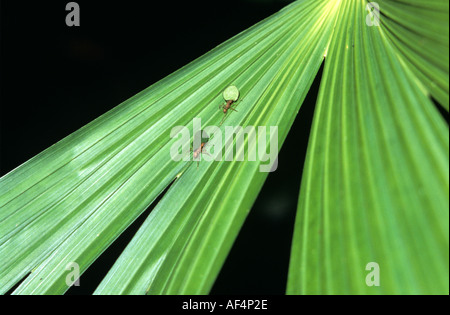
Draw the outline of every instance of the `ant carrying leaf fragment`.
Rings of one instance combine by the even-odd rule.
[[[225,99],[226,103],[219,106],[220,107],[218,108],[223,110],[224,116],[219,126],[221,126],[227,115],[228,111],[229,110],[238,111],[230,106],[234,103],[239,99],[239,93],[240,95],[238,88],[235,86],[229,86],[224,90],[223,95],[224,100]]]

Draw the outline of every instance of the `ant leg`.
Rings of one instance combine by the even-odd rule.
[[[222,125],[227,115],[228,114],[224,114],[224,115],[219,125],[219,127]]]

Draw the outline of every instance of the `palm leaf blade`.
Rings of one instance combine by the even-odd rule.
[[[413,74],[398,58],[382,27],[367,27],[365,20],[365,1],[342,1],[338,25],[328,53],[312,131],[300,196],[293,243],[287,292],[291,294],[304,293],[323,294],[448,293],[448,127],[415,79]],[[380,286],[367,286],[366,281],[366,265],[373,262],[380,266]]]

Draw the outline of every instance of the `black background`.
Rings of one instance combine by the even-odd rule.
[[[81,10],[81,27],[67,27],[65,23],[67,1],[8,1],[1,1],[1,49],[0,176],[4,175],[30,158],[135,94],[212,49],[221,43],[286,6],[291,1],[185,1],[181,2],[161,1],[77,1]],[[322,68],[307,97],[279,155],[279,166],[276,172],[270,174],[212,290],[211,294],[285,294],[291,240],[304,159]],[[152,207],[144,212],[88,270],[81,278],[82,286],[69,289],[68,294],[88,294],[92,293],[150,212]]]
[[[286,6],[290,1],[234,1],[180,2],[132,1],[122,2],[100,1],[76,1],[80,6],[81,27],[67,27],[65,5],[70,1],[40,1],[28,2],[8,0],[1,2],[1,120],[0,175],[4,175],[30,158],[135,94],[207,52],[216,46]],[[269,176],[212,290],[212,294],[284,294],[288,267],[291,241],[302,168],[317,89],[312,89],[300,113],[302,123],[296,123],[280,154],[278,170]],[[150,206],[82,276],[81,286],[71,288],[67,294],[88,294],[92,293],[150,212]]]

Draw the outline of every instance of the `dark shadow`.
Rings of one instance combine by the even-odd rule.
[[[431,97],[432,102],[433,102],[437,109],[440,113],[444,119],[447,123],[448,125],[449,121],[449,113],[435,98]]]
[[[31,272],[27,274],[16,284],[8,291],[4,294],[7,295],[11,295],[25,280],[31,273]]]

